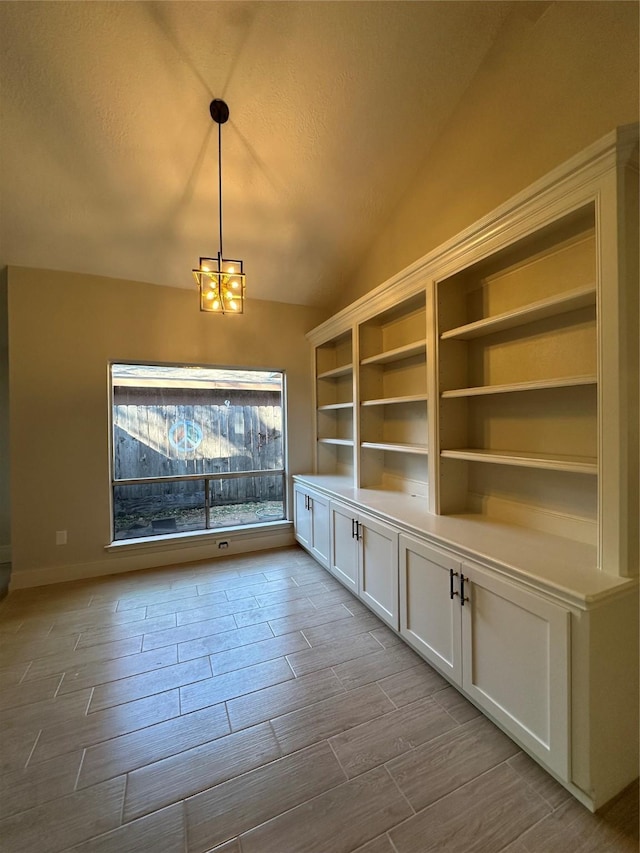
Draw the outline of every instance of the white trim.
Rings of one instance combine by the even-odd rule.
[[[229,541],[235,538],[245,538],[260,537],[265,533],[269,534],[275,530],[289,530],[293,522],[285,520],[270,522],[263,522],[252,525],[245,525],[234,527],[192,531],[155,536],[116,540],[105,546],[105,552],[122,553],[126,551],[165,551],[169,545],[187,548],[202,546],[214,547],[220,541]]]
[[[293,524],[289,523],[271,531],[266,529],[247,535],[237,534],[226,536],[219,535],[208,542],[186,545],[182,542],[176,542],[176,547],[167,547],[166,541],[162,547],[130,549],[126,552],[121,549],[110,549],[106,559],[92,562],[21,571],[13,570],[10,582],[10,591],[38,586],[97,577],[202,560],[213,560],[217,558],[294,545]],[[228,542],[228,547],[220,551],[214,544],[220,540]]]

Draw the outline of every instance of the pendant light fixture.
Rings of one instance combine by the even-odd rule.
[[[245,279],[242,260],[232,260],[223,258],[222,194],[221,126],[229,119],[229,108],[223,100],[214,99],[209,106],[211,117],[218,125],[218,174],[219,220],[219,250],[216,258],[201,257],[198,269],[192,271],[199,289],[200,299],[200,311],[222,314],[243,314],[245,295]]]

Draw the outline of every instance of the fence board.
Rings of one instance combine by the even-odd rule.
[[[228,471],[269,470],[283,468],[282,411],[280,406],[267,405],[263,395],[260,400],[264,405],[242,405],[236,406],[223,403],[212,405],[195,404],[152,406],[140,404],[114,406],[114,469],[117,479],[215,473]],[[214,503],[236,503],[248,500],[282,500],[280,477],[270,477],[212,481],[212,499]],[[203,484],[195,481],[143,486],[118,487],[121,502],[145,501],[150,496],[170,495],[176,502],[194,506],[203,501]],[[200,444],[192,449],[179,449],[170,442],[171,427],[181,421],[193,423],[203,436]]]

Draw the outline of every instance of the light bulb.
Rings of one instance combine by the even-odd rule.
[[[237,289],[239,288],[239,284],[238,280],[234,279],[233,281],[232,279],[231,286],[232,288]]]
[[[215,292],[214,291],[210,291],[205,294],[205,298],[210,301],[211,300],[214,298],[215,294]]]
[[[212,306],[214,310],[218,310],[220,307],[220,303],[218,299],[217,299],[213,302],[213,306]]]

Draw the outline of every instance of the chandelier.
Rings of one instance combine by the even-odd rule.
[[[230,313],[239,314],[243,313],[245,297],[245,278],[242,261],[223,258],[222,191],[221,127],[229,119],[229,108],[223,100],[214,99],[209,106],[211,117],[218,125],[218,189],[219,211],[219,249],[216,257],[200,257],[199,268],[192,271],[199,289],[200,299],[200,311],[222,314]]]

